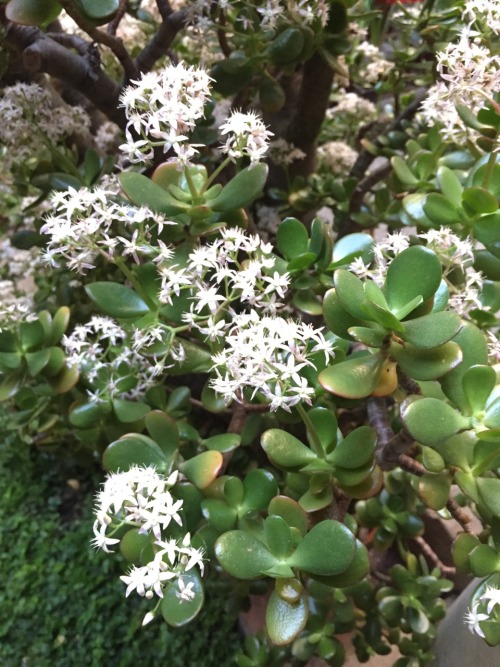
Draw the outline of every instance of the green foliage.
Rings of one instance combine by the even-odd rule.
[[[182,667],[187,664],[220,665],[233,665],[233,655],[240,645],[240,639],[234,624],[234,617],[225,611],[225,583],[208,584],[208,597],[195,625],[170,631],[163,622],[140,628],[146,605],[141,598],[125,600],[123,584],[117,580],[124,563],[95,552],[90,546],[92,491],[97,478],[84,471],[81,492],[72,491],[67,484],[68,477],[80,477],[83,469],[55,467],[53,458],[48,455],[35,455],[24,444],[11,437],[3,442],[0,452],[0,480],[1,484],[0,519],[2,526],[0,569],[5,584],[0,595],[0,661],[4,667],[14,667],[22,663],[44,667],[68,667],[75,664],[92,667],[98,664],[115,664],[125,667],[161,659],[174,666]]]

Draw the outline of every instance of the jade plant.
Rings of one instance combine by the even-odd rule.
[[[144,597],[141,621],[178,627],[195,620],[204,604],[207,578],[230,581],[227,609],[236,618],[260,594],[264,599],[262,624],[234,659],[240,667],[300,666],[317,657],[333,667],[344,665],[348,642],[360,662],[398,650],[397,667],[429,665],[447,594],[461,587],[457,574],[480,577],[465,623],[491,646],[500,645],[500,414],[498,312],[500,308],[499,195],[498,12],[493,3],[357,1],[185,3],[75,0],[7,0],[0,15],[9,58],[0,62],[6,85],[0,101],[10,132],[2,131],[2,202],[11,239],[0,246],[0,281],[8,296],[0,306],[0,398],[9,408],[8,425],[37,450],[103,467],[103,484],[96,497],[93,546],[122,559],[124,594]],[[434,520],[459,529],[451,547],[443,554],[430,527]],[[31,294],[22,292],[25,277],[32,277]],[[36,149],[27,141],[32,125]]]

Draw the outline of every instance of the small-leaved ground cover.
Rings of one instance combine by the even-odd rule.
[[[78,493],[70,492],[66,479],[77,476],[78,470],[68,468],[63,472],[50,456],[34,452],[15,439],[2,437],[0,443],[0,604],[0,666],[5,667],[124,667],[154,664],[159,661],[172,667],[194,665],[225,667],[234,664],[233,655],[241,644],[233,616],[224,611],[223,604],[227,597],[217,584],[208,587],[206,604],[196,623],[180,629],[171,630],[162,622],[140,629],[144,613],[144,600],[134,596],[125,602],[123,585],[118,578],[123,566],[119,554],[112,558],[92,550],[88,540],[92,530],[92,495],[98,476],[84,480]]]

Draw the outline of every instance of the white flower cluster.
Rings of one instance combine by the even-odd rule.
[[[47,152],[49,144],[58,145],[73,134],[89,127],[90,119],[82,107],[60,106],[55,105],[48,90],[36,84],[17,83],[4,89],[0,101],[0,112],[2,119],[0,126],[0,141],[5,147],[2,158],[4,168],[9,169],[25,164],[27,160],[36,159]]]
[[[234,111],[225,122],[221,124],[219,130],[222,135],[229,135],[225,143],[220,150],[234,160],[246,156],[250,157],[251,165],[258,163],[267,151],[269,144],[269,138],[274,134],[267,130],[265,125],[256,113],[251,111],[246,113]]]
[[[339,118],[350,123],[354,122],[356,125],[365,124],[376,118],[377,112],[375,105],[370,101],[360,96],[353,92],[345,92],[345,90],[340,90],[338,94],[340,98],[337,104],[326,111],[326,118],[330,120]]]
[[[164,153],[173,149],[181,163],[188,164],[190,159],[197,153],[196,146],[187,143],[188,135],[193,129],[197,120],[203,117],[205,103],[210,95],[210,77],[204,69],[188,66],[181,63],[177,65],[168,65],[160,71],[143,74],[141,80],[135,81],[123,91],[120,101],[125,110],[128,121],[126,131],[127,143],[120,147],[132,162],[145,162],[153,157],[155,146],[162,146]],[[137,140],[131,130],[142,138]]]
[[[139,353],[138,349],[151,343],[151,336],[146,336],[144,332],[135,331],[132,337],[135,342],[136,337],[139,344],[130,344],[128,334],[111,317],[93,316],[88,323],[76,326],[71,334],[63,336],[62,345],[68,357],[67,362],[69,366],[76,366],[90,388],[86,390],[90,400],[97,404],[118,398],[130,399],[142,396],[146,390],[154,384],[156,376],[165,368],[164,360],[158,361],[154,364]]]
[[[160,300],[168,304],[184,290],[188,290],[192,303],[190,311],[182,315],[189,328],[198,330],[212,343],[214,370],[217,376],[211,386],[228,401],[243,400],[243,390],[247,388],[269,401],[272,410],[282,407],[289,410],[300,401],[310,402],[315,391],[299,373],[305,366],[314,366],[309,356],[317,352],[323,352],[327,358],[333,356],[333,346],[324,336],[321,330],[277,316],[279,309],[284,307],[283,303],[290,280],[289,275],[274,270],[276,259],[272,254],[272,246],[257,236],[249,236],[238,228],[221,230],[221,238],[206,246],[200,246],[191,252],[183,269],[168,263],[158,264],[162,281]]]
[[[483,275],[473,268],[475,241],[469,237],[461,239],[446,226],[421,233],[417,236],[426,241],[426,246],[436,254],[440,261],[443,268],[443,277],[447,282],[450,295],[448,304],[450,309],[465,317],[471,308],[481,308],[479,297],[483,282]],[[374,258],[371,265],[365,264],[362,258],[358,258],[352,262],[349,268],[354,274],[363,279],[371,279],[380,286],[384,284],[387,270],[394,257],[404,250],[409,246],[409,236],[403,232],[388,233],[387,236],[373,245]],[[446,277],[458,267],[464,276],[463,284],[458,286]]]
[[[269,144],[269,157],[272,162],[285,168],[289,166],[293,162],[297,160],[303,159],[307,156],[302,150],[298,148],[292,143],[288,142],[284,138],[280,138],[273,141]]]
[[[138,528],[138,533],[150,535],[154,558],[144,566],[132,566],[128,573],[119,578],[127,585],[126,596],[135,590],[139,595],[151,599],[155,594],[162,599],[164,584],[179,578],[179,592],[177,596],[181,601],[193,599],[192,583],[185,585],[182,581],[182,575],[197,566],[204,573],[203,550],[192,547],[189,533],[179,540],[163,535],[172,522],[182,526],[181,512],[183,501],[174,498],[170,491],[177,481],[178,477],[177,471],[165,477],[157,472],[154,467],[132,466],[128,471],[112,473],[108,476],[101,491],[97,494],[96,499],[93,545],[108,553],[120,540],[113,536],[124,527]],[[152,620],[155,614],[150,612],[145,617],[144,624]]]
[[[343,176],[347,176],[355,163],[359,154],[345,142],[337,141],[329,141],[319,147],[317,151],[318,158],[321,166],[327,167],[334,175]]]
[[[500,3],[496,0],[467,0],[465,4],[463,16],[464,19],[471,22],[477,22],[479,28],[488,32],[491,32],[496,35],[500,35]]]
[[[484,639],[485,635],[480,626],[481,621],[490,621],[494,620],[500,623],[500,589],[492,587],[488,587],[482,595],[477,599],[472,607],[467,612],[464,619],[471,633],[476,634]]]
[[[20,292],[16,283],[10,280],[0,280],[0,292],[1,296],[0,305],[0,331],[6,330],[17,326],[22,319],[30,319],[29,314],[33,308],[33,299],[31,295]]]
[[[480,34],[469,26],[463,28],[458,42],[449,44],[444,51],[437,54],[437,70],[441,79],[430,89],[428,97],[422,103],[420,115],[425,124],[442,126],[442,138],[453,141],[460,141],[467,137],[469,131],[460,118],[454,105],[459,104],[464,105],[475,114],[485,105],[486,101],[500,91],[500,56],[492,53],[488,47],[480,43]]]
[[[55,192],[51,195],[52,211],[45,219],[41,232],[50,237],[44,257],[46,261],[57,267],[61,261],[70,269],[82,274],[95,267],[96,258],[101,255],[112,261],[114,255],[120,257],[130,253],[138,264],[138,253],[150,254],[155,253],[149,242],[153,228],[160,234],[164,225],[173,224],[161,215],[143,207],[138,208],[128,203],[113,200],[117,199],[114,188],[98,187],[93,189],[83,188],[76,190],[70,187],[67,191]],[[120,232],[129,236],[119,236]]]
[[[316,352],[324,353],[326,362],[335,355],[331,341],[326,340],[322,331],[310,325],[296,322],[281,317],[261,316],[253,309],[250,313],[235,315],[233,322],[225,336],[225,345],[222,351],[212,356],[217,377],[210,384],[216,392],[222,395],[227,403],[233,400],[242,401],[245,388],[252,390],[251,397],[258,393],[268,401],[271,412],[280,408],[290,412],[292,407],[303,401],[310,405],[316,391],[300,373],[303,368],[316,366],[310,357]]]
[[[378,47],[366,41],[362,41],[357,48],[358,52],[362,54],[366,61],[359,71],[359,75],[364,82],[368,84],[374,84],[379,80],[387,76],[395,66],[395,63],[387,60],[382,54]]]
[[[176,155],[175,161],[181,168],[191,164],[191,159],[198,153],[197,146],[189,143],[189,134],[194,128],[197,120],[204,117],[204,106],[210,95],[210,77],[203,68],[188,67],[181,62],[177,65],[170,65],[158,72],[151,72],[143,75],[141,80],[132,82],[124,91],[120,99],[128,120],[126,131],[127,142],[120,147],[131,162],[144,162],[152,159],[155,147],[161,147],[165,153],[172,149]],[[260,161],[267,150],[270,137],[272,133],[268,131],[260,118],[253,112],[243,113],[234,111],[220,126],[221,135],[229,134],[221,150],[233,159],[249,156],[252,165]]]
[[[222,317],[213,318],[217,313],[221,315],[234,300],[248,307],[256,307],[267,313],[275,313],[280,306],[277,297],[283,297],[290,280],[288,274],[270,273],[276,262],[271,245],[262,241],[257,235],[253,236],[248,235],[238,228],[221,229],[221,238],[208,245],[197,247],[190,253],[185,267],[180,268],[168,261],[158,261],[158,269],[161,276],[160,302],[171,304],[174,297],[179,295],[182,290],[189,290],[192,295],[193,304],[190,312],[185,313],[185,320],[213,339],[224,332],[227,324]],[[200,320],[204,320],[204,326],[196,324]],[[204,314],[207,310],[210,314],[209,320]],[[242,260],[241,253],[245,253],[246,259]]]

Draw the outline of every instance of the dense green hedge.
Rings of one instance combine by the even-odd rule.
[[[23,443],[3,438],[0,445],[0,667],[139,667],[160,664],[176,667],[199,665],[204,667],[233,665],[233,655],[241,643],[233,619],[221,607],[228,595],[213,585],[208,588],[204,610],[192,625],[171,632],[161,620],[142,629],[140,624],[148,606],[147,602],[135,596],[125,599],[123,585],[118,578],[121,566],[119,557],[96,553],[90,546],[92,517],[91,512],[93,479],[84,480],[77,503],[67,484],[68,477],[76,477],[79,471],[69,468],[64,471],[47,455],[31,451]]]

